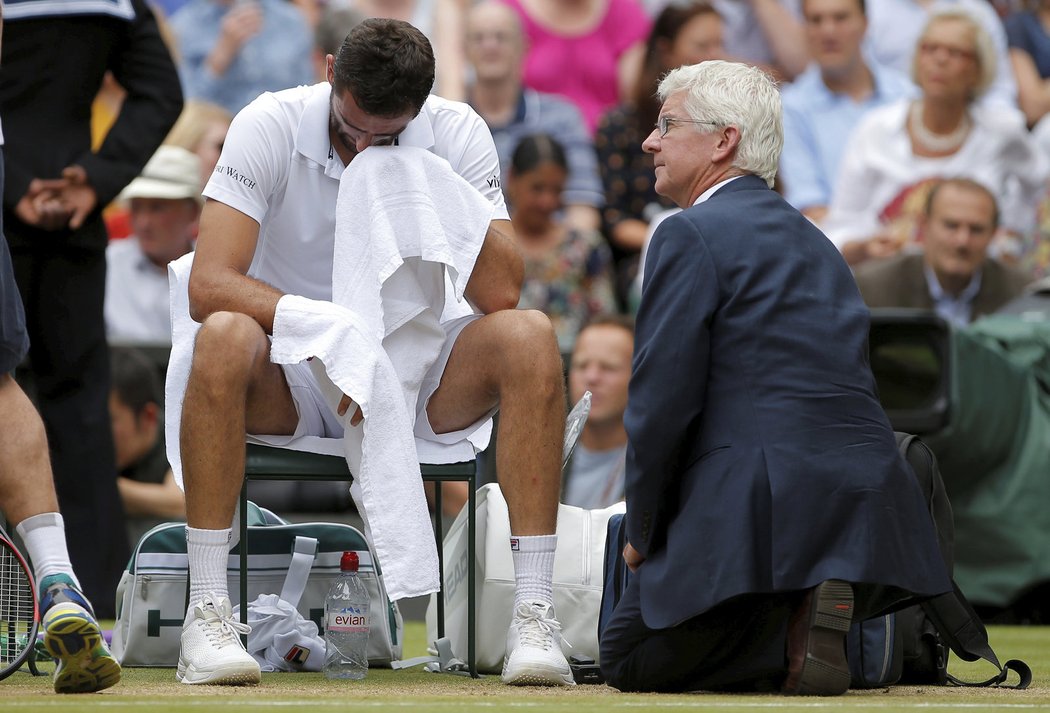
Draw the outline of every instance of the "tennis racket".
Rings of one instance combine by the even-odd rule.
[[[8,537],[6,532],[0,527],[0,681],[22,666],[32,653],[37,637],[39,615],[35,586],[31,570],[22,555]]]

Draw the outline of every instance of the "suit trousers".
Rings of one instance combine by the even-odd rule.
[[[123,510],[117,488],[114,448],[108,406],[110,386],[109,359],[103,316],[106,266],[104,250],[67,246],[56,233],[55,242],[28,246],[20,240],[10,249],[25,311],[30,343],[30,383],[48,435],[55,484],[73,568],[98,617],[107,619],[115,615],[115,588],[130,555]]]
[[[650,629],[641,616],[639,578],[632,576],[600,640],[600,668],[609,685],[626,692],[675,692],[709,690],[772,692],[779,689],[787,673],[786,642],[788,618],[800,600],[800,593],[743,595],[721,603],[711,609],[676,626],[665,629]]]

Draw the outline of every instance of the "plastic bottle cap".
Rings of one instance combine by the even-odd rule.
[[[340,563],[340,570],[345,572],[348,571],[357,572],[359,568],[359,557],[356,551],[344,551]]]

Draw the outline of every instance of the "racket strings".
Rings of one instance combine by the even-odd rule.
[[[0,542],[0,669],[18,660],[30,644],[29,639],[34,628],[35,608],[35,596],[30,578],[18,556],[9,547],[6,543]]]

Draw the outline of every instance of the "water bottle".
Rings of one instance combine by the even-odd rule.
[[[358,680],[365,678],[368,666],[367,658],[370,598],[358,572],[359,558],[356,552],[348,551],[343,553],[340,564],[341,575],[332,585],[325,601],[325,635],[326,649],[323,670],[326,678]]]

